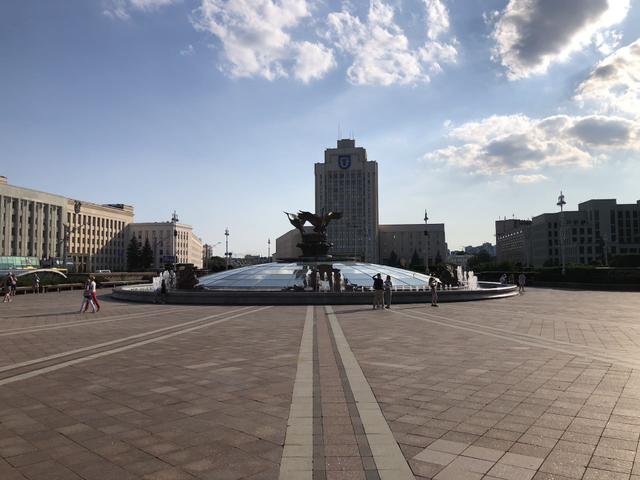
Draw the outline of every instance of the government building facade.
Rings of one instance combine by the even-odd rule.
[[[430,266],[446,259],[448,254],[444,224],[379,224],[378,185],[378,162],[368,160],[366,148],[356,146],[354,139],[339,139],[336,148],[327,148],[324,153],[324,163],[315,163],[315,209],[318,214],[334,211],[343,213],[342,219],[331,222],[327,229],[328,240],[334,244],[330,253],[339,256],[375,263],[397,263],[407,267],[417,255],[422,265],[426,255]],[[276,259],[297,258],[303,253],[295,245],[301,241],[299,232],[294,228],[276,239]]]
[[[172,258],[179,263],[192,263],[199,269],[202,265],[202,241],[194,234],[190,225],[171,222],[134,223],[134,207],[123,204],[98,204],[20,187],[9,185],[6,177],[0,175],[0,257],[4,257],[3,264],[12,261],[10,268],[19,268],[15,258],[22,257],[19,263],[31,265],[35,262],[68,267],[65,262],[72,262],[76,272],[93,272],[99,270],[125,271],[127,267],[126,251],[130,237],[134,235],[143,243],[149,237],[156,260],[154,266],[161,267],[163,258]]]
[[[606,265],[613,256],[635,254],[640,254],[640,200],[633,204],[618,204],[616,199],[593,199],[578,204],[578,210],[542,214],[534,217],[529,221],[515,219],[496,222],[496,247],[498,254],[498,261],[520,261],[524,265],[536,267],[561,265],[563,254],[565,265],[599,263]]]
[[[324,162],[315,164],[315,209],[318,214],[334,211],[343,213],[342,219],[329,224],[327,231],[328,240],[333,243],[332,254],[350,256],[369,262],[378,262],[378,162],[368,160],[366,149],[355,146],[355,139],[342,139],[337,141],[337,148],[325,149]]]

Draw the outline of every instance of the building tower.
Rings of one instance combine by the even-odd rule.
[[[326,149],[324,163],[315,163],[315,209],[318,214],[336,211],[343,213],[343,218],[330,224],[327,230],[328,240],[334,244],[331,252],[336,255],[353,256],[368,262],[378,262],[378,166],[376,161],[368,161],[365,148],[355,146],[355,139],[342,139],[337,141],[337,148]]]

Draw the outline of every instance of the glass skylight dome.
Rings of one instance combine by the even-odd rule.
[[[394,267],[354,261],[317,262],[270,263],[248,266],[216,273],[201,277],[199,283],[196,287],[212,290],[263,290],[278,291],[297,288],[304,288],[305,280],[313,269],[323,270],[329,268],[334,272],[338,271],[343,283],[348,285],[348,289],[372,288],[373,282],[372,276],[381,273],[383,281],[389,274],[395,289],[427,289],[430,276]]]

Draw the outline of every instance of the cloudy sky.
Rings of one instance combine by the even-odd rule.
[[[12,184],[100,203],[127,203],[136,206],[136,221],[167,221],[174,209],[208,243],[224,242],[224,227],[231,229],[230,249],[234,254],[267,253],[267,242],[291,228],[282,210],[314,209],[313,163],[322,161],[324,149],[334,146],[338,137],[353,137],[380,166],[380,223],[420,223],[426,207],[431,222],[444,222],[450,248],[494,240],[494,219],[506,217],[526,218],[553,210],[561,188],[571,209],[590,198],[617,198],[620,203],[635,203],[640,197],[640,0],[124,0],[8,0],[0,3],[0,172]]]

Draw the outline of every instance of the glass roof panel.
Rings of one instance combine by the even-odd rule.
[[[311,290],[312,281],[311,276],[315,268],[326,281],[332,272],[339,272],[342,283],[348,280],[350,284],[367,287],[372,287],[374,274],[380,273],[383,279],[390,274],[393,285],[397,287],[407,286],[427,287],[429,276],[423,274],[394,267],[360,262],[339,261],[337,262],[324,262],[272,263],[243,267],[211,274],[200,278],[198,286],[207,289],[264,290],[276,290],[285,289],[295,286],[303,286]]]

